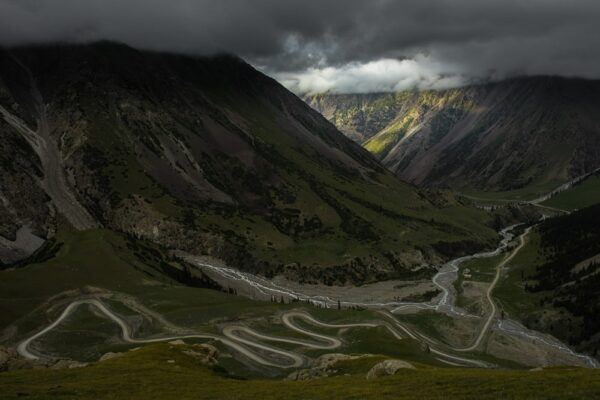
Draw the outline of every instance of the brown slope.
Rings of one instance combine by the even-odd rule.
[[[596,111],[600,103],[600,82],[552,77],[532,77],[442,91],[426,91],[409,95],[401,93],[394,94],[395,117],[365,143],[365,147],[375,153],[392,170],[402,178],[419,185],[491,190],[511,190],[529,186],[550,187],[592,170],[600,166],[600,115]],[[375,99],[362,109],[377,108]]]

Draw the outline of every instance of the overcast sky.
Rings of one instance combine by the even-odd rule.
[[[350,92],[390,91],[414,88],[445,88],[483,79],[500,79],[508,76],[546,74],[600,78],[600,1],[595,0],[185,0],[0,0],[0,44],[5,45],[59,41],[79,42],[105,39],[119,41],[142,48],[199,54],[226,52],[237,54],[298,93],[323,91]]]

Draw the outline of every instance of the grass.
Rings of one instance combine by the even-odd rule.
[[[546,201],[542,203],[542,205],[570,211],[587,207],[600,203],[600,175],[592,175],[579,184],[554,196]]]
[[[539,243],[540,237],[536,230],[532,230],[528,235],[526,239],[526,243],[516,256],[505,266],[506,270],[499,281],[494,291],[494,296],[508,315],[518,320],[524,320],[526,316],[541,309],[539,301],[543,294],[541,293],[530,293],[525,290],[525,278],[534,274],[536,266],[541,262],[538,253]]]
[[[551,368],[535,372],[508,370],[491,370],[425,367],[418,365],[416,370],[400,370],[396,375],[369,381],[365,379],[366,372],[379,358],[369,358],[341,364],[340,368],[346,375],[301,382],[257,379],[247,380],[234,379],[221,369],[212,369],[201,365],[193,358],[182,353],[182,347],[162,344],[147,347],[122,357],[78,369],[52,370],[22,370],[0,374],[0,385],[3,399],[105,399],[120,398],[152,400],[169,398],[186,399],[330,399],[334,398],[353,399],[375,398],[379,399],[448,398],[473,399],[570,399],[593,398],[600,396],[600,371],[576,368]]]
[[[464,280],[463,270],[469,269],[469,273],[472,277],[468,280],[479,282],[491,282],[496,274],[496,266],[506,257],[506,253],[502,253],[496,256],[487,258],[477,258],[461,263],[459,267],[459,278],[457,282]]]
[[[27,314],[50,297],[62,292],[81,288],[90,285],[118,291],[126,291],[149,277],[135,267],[143,268],[131,255],[126,260],[118,256],[126,246],[123,237],[106,230],[92,230],[84,232],[62,232],[56,239],[64,244],[55,257],[42,263],[30,265],[24,268],[2,271],[0,282],[0,311],[0,326],[5,327],[11,322]]]
[[[274,318],[285,310],[304,308],[316,318],[333,323],[367,321],[382,318],[369,311],[319,309],[296,303],[283,304],[252,300],[207,289],[183,286],[166,277],[137,258],[127,247],[125,238],[107,230],[93,230],[79,233],[61,232],[59,239],[64,243],[56,257],[42,263],[0,272],[0,292],[4,295],[0,299],[0,327],[5,328],[12,325],[17,329],[12,340],[20,339],[48,324],[60,314],[69,300],[80,295],[78,291],[89,286],[108,290],[119,297],[131,297],[148,309],[163,316],[169,323],[201,332],[219,333],[218,325],[227,322],[243,322],[264,333],[290,337],[294,334]],[[108,351],[121,351],[132,346],[118,339],[119,331],[114,324],[93,314],[94,308],[79,307],[59,328],[33,343],[51,354],[82,360],[94,360]],[[390,354],[425,362],[417,344],[406,342],[399,342],[386,333],[380,337],[377,332],[366,329],[353,329],[343,334],[346,344],[342,351]],[[115,299],[104,300],[112,309],[124,317],[136,321],[136,337],[146,337],[165,331],[163,326],[149,318],[140,319],[139,313]],[[60,300],[47,301],[60,293],[71,293]],[[236,366],[241,373],[252,375],[246,366]],[[319,332],[323,330],[310,325],[310,330]],[[335,336],[338,330],[324,330]],[[313,352],[310,356],[317,356],[323,352]],[[429,362],[435,364],[435,360],[429,358]]]
[[[544,183],[531,185],[517,190],[493,192],[469,191],[463,191],[466,196],[482,200],[486,200],[492,202],[502,202],[503,200],[516,201],[530,201],[553,190],[565,182],[553,181]]]

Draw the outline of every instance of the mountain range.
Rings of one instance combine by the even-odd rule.
[[[600,166],[600,115],[597,111],[600,105],[600,81],[541,76],[518,78],[497,82],[445,90],[407,91],[395,93],[361,94],[313,94],[304,97],[308,104],[320,112],[349,137],[361,144],[376,156],[400,178],[421,186],[444,187],[469,191],[511,191],[531,188],[540,192],[553,188],[572,178],[594,170]]]
[[[32,253],[41,241],[51,238],[60,230],[109,229],[154,242],[165,248],[221,258],[232,266],[270,276],[281,273],[295,280],[333,284],[356,283],[396,276],[429,275],[433,271],[422,266],[441,261],[469,249],[490,246],[496,238],[494,217],[463,205],[449,194],[421,191],[393,176],[373,155],[342,135],[332,124],[283,87],[238,58],[226,55],[204,58],[139,51],[123,45],[104,42],[87,45],[54,45],[3,50],[0,59],[0,147],[0,229],[2,262],[7,266]]]

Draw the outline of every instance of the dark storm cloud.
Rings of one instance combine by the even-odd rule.
[[[600,2],[593,0],[368,0],[29,0],[0,0],[0,42],[5,45],[54,41],[89,41],[103,39],[121,41],[137,47],[202,54],[224,51],[237,54],[277,77],[296,90],[331,90],[348,91],[395,90],[412,86],[438,87],[459,84],[472,78],[501,77],[518,74],[555,74],[600,78]]]

